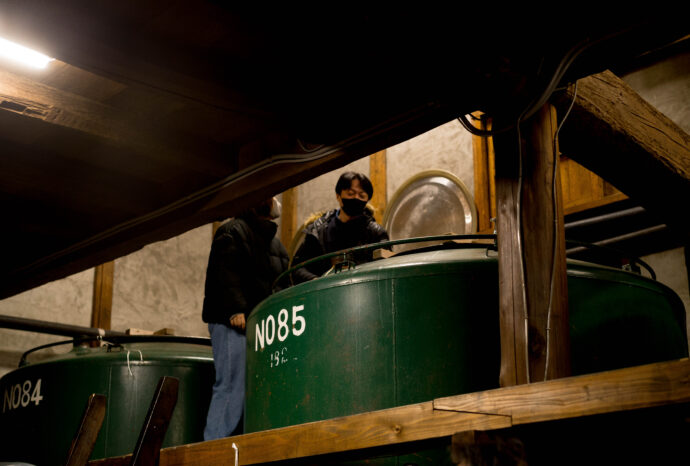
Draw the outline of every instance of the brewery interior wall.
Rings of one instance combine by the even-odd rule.
[[[211,244],[212,226],[206,225],[166,241],[155,243],[115,261],[112,319],[112,328],[118,330],[133,328],[152,330],[166,327],[174,329],[177,335],[207,336],[207,329],[200,319],[206,263]],[[455,120],[422,135],[387,149],[387,198],[391,198],[396,189],[410,177],[425,169],[444,169],[459,177],[472,193],[474,188],[471,137]],[[0,314],[87,326],[90,322],[92,300],[93,270],[87,270],[0,301]],[[690,53],[623,77],[643,97],[690,134]],[[333,186],[340,173],[348,168],[369,174],[369,158],[365,158],[314,179],[298,187],[298,223],[303,222],[311,213],[335,207]],[[690,309],[687,269],[682,247],[643,257],[655,270],[659,280],[674,289],[685,303],[686,311]],[[0,375],[14,369],[23,351],[35,346],[65,338],[0,329]],[[649,189],[662,189],[651,185]]]

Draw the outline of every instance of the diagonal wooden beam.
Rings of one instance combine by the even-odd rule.
[[[690,198],[690,136],[668,118],[643,99],[626,83],[609,71],[601,73],[577,81],[577,96],[570,114],[560,132],[559,141],[561,152],[594,172],[655,213],[669,225],[686,235],[690,232],[690,217],[679,213],[677,202]],[[562,116],[572,100],[574,90],[570,89],[563,98],[555,99],[554,104]]]
[[[160,378],[146,416],[131,458],[131,466],[152,466],[158,464],[160,450],[178,399],[179,379],[167,375]]]
[[[80,466],[86,464],[91,455],[99,434],[105,416],[106,408],[106,396],[99,394],[91,394],[87,402],[87,406],[84,412],[81,423],[76,433],[69,451],[65,465],[68,466]]]

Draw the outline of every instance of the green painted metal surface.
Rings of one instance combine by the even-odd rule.
[[[92,454],[93,459],[132,453],[160,376],[171,376],[180,379],[178,399],[164,442],[163,447],[202,441],[205,422],[214,376],[211,348],[202,344],[157,343],[130,343],[107,350],[103,348],[76,348],[66,354],[38,363],[26,365],[4,376],[0,381],[0,394],[3,398],[0,414],[0,461],[20,461],[41,465],[64,464],[72,439],[76,433],[89,396],[93,393],[104,394],[107,399],[105,418]]]
[[[326,276],[274,294],[258,305],[247,322],[247,388],[245,432],[251,432],[425,401],[440,397],[498,387],[500,361],[497,253],[484,249],[450,249],[402,255]],[[568,279],[574,374],[579,374],[683,357],[688,355],[683,304],[674,292],[661,284],[632,273],[569,260]],[[370,460],[384,464],[440,464],[448,460],[445,452],[431,451],[432,460],[407,457]]]

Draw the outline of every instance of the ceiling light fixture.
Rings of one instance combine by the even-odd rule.
[[[0,58],[8,59],[19,62],[25,65],[40,69],[45,68],[49,62],[53,61],[54,59],[28,48],[2,38],[0,38]]]

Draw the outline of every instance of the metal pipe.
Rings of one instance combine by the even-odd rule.
[[[0,328],[4,328],[56,335],[72,337],[82,337],[86,336],[106,338],[116,336],[125,336],[126,333],[117,331],[107,330],[99,328],[85,327],[58,323],[38,320],[4,315],[0,315]]]
[[[668,226],[664,225],[659,225],[618,236],[591,243],[595,246],[604,246],[630,239],[666,230]],[[566,254],[571,254],[586,251],[590,248],[583,246],[579,246],[577,247],[566,250]]]
[[[588,226],[600,223],[606,221],[630,216],[645,213],[645,209],[641,206],[632,208],[606,214],[585,219],[579,220],[564,224],[564,229],[567,230],[573,228],[584,226]]]

